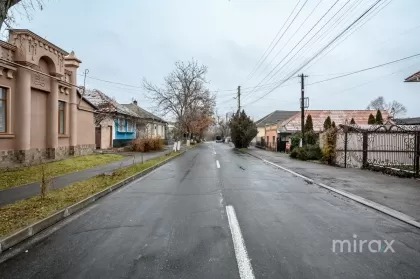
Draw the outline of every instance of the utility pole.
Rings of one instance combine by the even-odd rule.
[[[241,86],[238,86],[237,98],[238,100],[238,114],[241,110],[241,102],[240,97],[241,95],[240,90]]]
[[[304,114],[305,104],[304,105],[305,99],[304,84],[304,80],[306,76],[303,73],[297,77],[300,77],[301,79],[301,125],[302,143],[302,147],[304,143],[304,126],[305,118]]]
[[[78,107],[80,106],[82,99],[83,98],[86,91],[86,78],[89,72],[89,71],[90,70],[86,69],[85,68],[84,75],[83,90],[81,96],[80,101],[79,99]]]

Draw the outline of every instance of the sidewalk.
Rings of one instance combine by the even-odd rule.
[[[326,165],[296,160],[283,153],[278,153],[250,147],[247,152],[289,169],[297,173],[310,178],[317,182],[323,183],[331,187],[359,196],[398,211],[413,217],[420,222],[420,181],[416,179],[400,178],[366,170],[358,169],[333,167]]]
[[[82,180],[84,180],[102,173],[107,173],[120,168],[133,164],[133,155],[135,155],[135,163],[140,163],[142,160],[141,153],[131,152],[119,153],[127,156],[122,160],[99,166],[55,177],[51,181],[49,189],[53,189],[62,188],[72,183]],[[27,184],[17,186],[0,191],[0,206],[30,197],[39,194],[40,188],[40,182],[34,182]],[[171,152],[171,149],[165,149],[161,151],[144,153],[143,160],[148,160],[165,154]],[[186,147],[181,147],[182,149]]]

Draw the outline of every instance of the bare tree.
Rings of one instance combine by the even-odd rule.
[[[218,115],[217,110],[216,113],[216,123],[218,132],[220,133],[222,137],[225,137],[229,135],[230,131],[229,124],[227,120],[227,117]]]
[[[367,109],[382,110],[386,110],[389,114],[391,118],[397,117],[405,115],[407,111],[404,105],[394,100],[394,101],[387,103],[384,98],[383,96],[380,96],[375,99],[371,101],[367,107]]]
[[[210,93],[206,86],[205,74],[207,73],[207,67],[203,65],[199,65],[195,59],[186,63],[179,61],[175,63],[175,68],[164,80],[164,84],[160,86],[155,85],[145,79],[143,81],[143,86],[147,92],[146,97],[150,99],[156,104],[156,108],[161,114],[165,116],[169,115],[175,118],[179,124],[179,133],[193,133],[193,124],[198,122],[198,118],[212,116],[215,104],[215,95]]]
[[[3,24],[10,28],[12,27],[13,23],[15,23],[15,13],[25,16],[29,19],[31,19],[31,13],[37,9],[43,10],[43,0],[0,0],[0,30],[3,26]],[[16,7],[15,11],[11,11],[11,8]]]

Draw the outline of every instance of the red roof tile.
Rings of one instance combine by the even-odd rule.
[[[341,124],[350,124],[352,117],[358,125],[367,124],[368,120],[370,114],[376,115],[376,110],[305,110],[305,122],[307,117],[310,113],[313,122],[314,130],[318,132],[324,130],[323,125],[326,118],[330,116],[332,122],[334,121],[337,126]],[[301,130],[301,116],[300,112],[293,116],[283,122],[279,123],[281,130],[292,132],[299,131]],[[389,117],[388,111],[380,111],[385,122]]]

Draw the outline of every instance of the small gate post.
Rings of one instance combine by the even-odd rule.
[[[362,157],[362,167],[365,168],[367,167],[367,161],[368,153],[367,155],[368,147],[368,136],[367,132],[363,132],[363,139],[362,146],[363,150]]]
[[[348,133],[349,132],[345,131],[344,140],[344,168],[347,168],[347,156],[348,140]]]
[[[415,135],[415,163],[415,173],[416,177],[419,177],[420,161],[420,132],[417,132]]]

